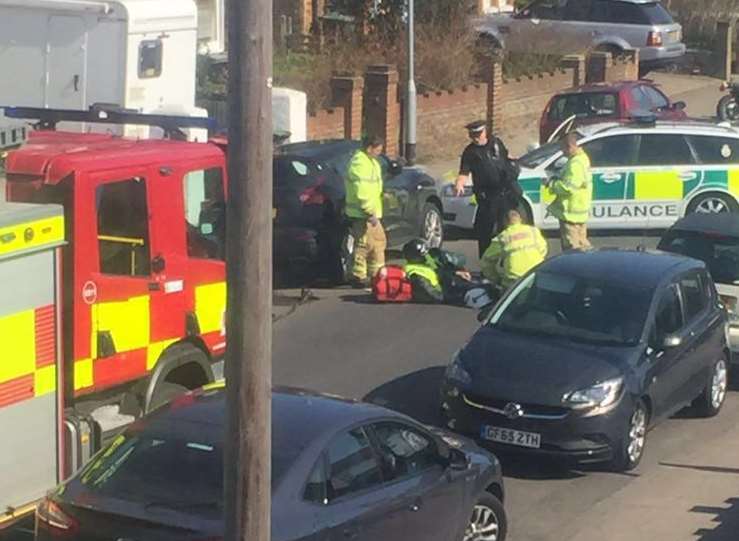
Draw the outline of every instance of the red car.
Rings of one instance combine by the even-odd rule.
[[[684,101],[673,102],[650,80],[639,81],[624,81],[607,84],[590,84],[566,90],[553,96],[545,108],[540,121],[540,143],[544,144],[561,124],[572,118],[576,125],[601,122],[608,120],[618,121],[631,119],[638,113],[652,112],[661,120],[681,120],[687,118]]]

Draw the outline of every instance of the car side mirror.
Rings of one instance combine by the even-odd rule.
[[[389,164],[389,172],[391,176],[397,176],[402,173],[403,169],[403,164],[398,160],[392,160]]]
[[[450,448],[449,453],[448,462],[450,469],[459,471],[463,471],[468,469],[470,465],[470,461],[468,455],[461,450],[456,448]]]
[[[673,334],[669,334],[663,338],[662,342],[662,346],[666,349],[674,348],[680,346],[682,343],[682,339],[680,336]]]
[[[158,274],[164,271],[166,267],[166,260],[160,255],[156,255],[151,262],[151,271],[156,274]]]
[[[686,103],[683,101],[679,101],[672,104],[672,108],[675,110],[684,110],[686,107]]]
[[[552,170],[558,171],[564,168],[567,163],[568,159],[566,156],[562,156],[556,160],[551,167]]]

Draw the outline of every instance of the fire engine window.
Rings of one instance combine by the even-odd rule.
[[[146,40],[141,42],[139,46],[139,78],[155,78],[160,76],[162,72],[163,43],[160,38],[155,40]]]
[[[139,178],[105,184],[98,187],[96,194],[100,271],[106,274],[130,276],[145,276],[150,274],[150,259],[148,229],[148,215],[146,199],[146,186],[144,180]]]
[[[221,168],[209,169],[189,172],[184,179],[185,217],[187,232],[188,255],[192,257],[225,260],[225,203],[223,185],[223,176]]]

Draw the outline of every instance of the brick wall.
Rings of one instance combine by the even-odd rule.
[[[310,140],[325,139],[340,139],[344,138],[344,109],[340,107],[329,109],[322,109],[308,115],[307,124],[307,138]]]
[[[431,155],[435,156],[456,153],[467,143],[467,134],[463,126],[471,121],[486,118],[487,108],[487,84],[481,84],[464,87],[450,92],[439,92],[431,94],[419,95],[417,101],[417,144],[421,152],[421,157]]]
[[[522,130],[528,130],[532,124],[537,125],[542,112],[553,94],[564,89],[572,86],[575,75],[575,68],[567,68],[553,73],[546,73],[514,80],[503,80],[500,91],[500,102],[499,123],[493,127],[497,133],[504,137],[514,136]]]

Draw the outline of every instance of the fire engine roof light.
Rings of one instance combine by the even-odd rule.
[[[214,119],[207,117],[199,117],[140,113],[130,109],[125,109],[113,104],[94,104],[87,110],[57,109],[29,107],[0,106],[5,116],[9,118],[32,120],[37,120],[38,128],[54,130],[58,122],[79,122],[100,123],[121,125],[126,124],[160,127],[168,137],[175,138],[181,135],[183,128],[196,128],[212,130],[216,127]]]

